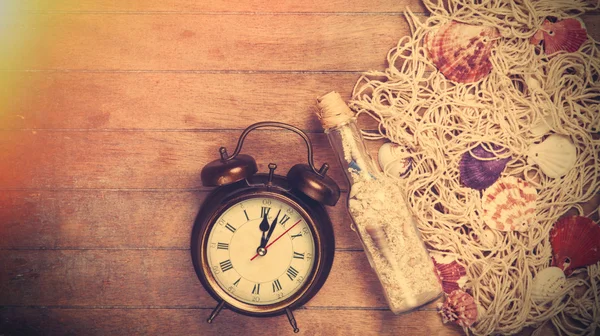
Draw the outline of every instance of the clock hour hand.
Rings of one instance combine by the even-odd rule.
[[[262,231],[262,235],[260,245],[258,245],[262,247],[266,245],[266,232],[269,231],[269,226],[270,228],[268,221],[267,214],[265,213],[263,218],[259,226],[260,230]]]
[[[265,248],[275,228],[277,223],[278,217],[281,211],[281,209],[280,209],[277,214],[275,218],[271,224],[269,230],[268,235],[267,233],[266,239],[264,239],[260,247]]]
[[[264,248],[260,247],[259,248],[256,254],[249,260],[251,261],[253,260],[260,255],[260,256],[264,256],[266,254],[266,250],[292,229],[299,223],[301,222],[301,219],[300,219],[290,227],[276,238],[276,239],[266,246]]]

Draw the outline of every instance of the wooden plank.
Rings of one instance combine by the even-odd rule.
[[[58,309],[36,308],[0,308],[0,332],[8,336],[30,334],[65,335],[241,335],[281,335],[292,334],[292,330],[285,316],[279,316],[268,318],[254,318],[240,315],[225,309],[211,325],[204,322],[211,311],[202,309]],[[329,310],[299,309],[294,312],[300,331],[298,335],[403,335],[426,336],[435,335],[439,336],[462,335],[461,329],[453,325],[443,325],[438,313],[431,311],[420,311],[402,315],[393,315],[390,311],[356,310]]]
[[[349,99],[353,85],[359,77],[359,73],[302,73],[286,74],[268,73],[240,74],[236,73],[220,74],[192,73],[93,73],[70,72],[63,73],[30,72],[14,74],[10,83],[5,84],[6,97],[18,97],[13,106],[0,113],[0,123],[3,129],[162,129],[216,129],[220,128],[243,129],[253,123],[269,119],[288,123],[305,130],[320,131],[322,127],[316,116],[316,98],[334,90],[340,92],[345,99]]]
[[[157,248],[188,249],[190,244],[191,229],[201,203],[206,199],[208,192],[198,191],[132,191],[86,190],[82,191],[6,191],[0,192],[0,248],[10,249],[19,248],[44,249],[69,248]],[[345,207],[345,198],[348,194],[343,192],[341,201],[334,207],[327,207],[334,227],[337,249],[363,249],[356,235],[350,228],[350,219]]]
[[[140,132],[30,131],[0,131],[0,189],[98,188],[201,188],[200,171],[205,164],[218,158],[218,148],[225,145],[232,154],[241,131],[181,132]],[[268,172],[267,164],[274,161],[279,166],[276,172],[284,176],[294,164],[306,163],[306,147],[300,137],[284,131],[258,130],[248,136],[242,152],[253,156],[258,163],[259,172]],[[338,162],[323,133],[309,135],[313,142],[315,163],[318,167],[327,161],[331,166],[330,174],[342,188],[346,187]]]
[[[280,1],[260,0],[231,2],[226,0],[206,1],[182,0],[163,1],[159,0],[133,0],[125,1],[103,0],[82,0],[78,1],[64,0],[13,0],[16,8],[23,10],[54,11],[99,11],[154,12],[217,12],[221,13],[240,12],[280,12],[284,13],[291,12],[316,13],[329,12],[357,13],[380,12],[402,12],[408,5],[414,12],[423,11],[423,6],[420,0],[387,0],[372,2],[364,0],[352,1],[341,0],[319,1],[315,0],[301,1],[288,0]]]
[[[209,308],[214,306],[215,302],[202,287],[194,271],[189,250],[15,250],[0,254],[0,264],[5,266],[0,276],[0,305],[31,306],[71,306],[75,307],[98,306]],[[364,251],[337,251],[329,278],[318,294],[307,303],[307,307],[358,307],[383,308],[387,307],[380,284],[370,267]],[[433,303],[424,309],[433,309]]]
[[[124,73],[88,72],[46,73],[16,72],[0,80],[0,123],[4,129],[54,129],[205,129],[228,128],[241,129],[254,122],[267,119],[276,119],[313,131],[322,130],[315,115],[315,98],[331,90],[340,91],[345,99],[349,99],[351,90],[359,73],[252,73],[248,74],[232,73],[221,74],[209,73],[151,73],[130,72]],[[597,37],[600,33],[598,29],[599,16],[585,18],[591,33]],[[373,127],[373,123],[367,123],[367,127]]]
[[[5,23],[4,31],[11,36],[20,36],[19,41],[6,45],[11,48],[0,60],[0,69],[138,70],[265,71],[306,71],[311,70],[354,71],[383,68],[387,51],[397,43],[398,37],[408,34],[408,27],[402,15],[361,15],[357,16],[337,15],[249,15],[237,14],[217,16],[213,15],[169,15],[151,14],[143,15],[109,14],[22,14],[23,18]]]
[[[113,70],[240,71],[360,71],[385,68],[385,56],[401,37],[410,33],[404,15],[306,15],[302,14],[280,15],[267,14],[263,15],[236,14],[219,16],[211,15],[164,15],[152,13],[143,15],[111,14],[23,14],[24,18],[4,23],[6,35],[21,37],[17,39],[0,40],[0,46],[9,50],[0,60],[0,69],[22,70],[27,69]],[[599,16],[585,16],[584,20],[591,35],[598,39]]]

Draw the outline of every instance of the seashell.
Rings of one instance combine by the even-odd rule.
[[[542,41],[544,48],[545,55],[552,55],[560,51],[571,52],[576,52],[587,39],[587,32],[583,21],[577,18],[569,18],[553,23],[548,20],[544,21],[540,29],[531,37],[530,42],[532,44],[539,45]]]
[[[502,231],[526,231],[529,227],[529,223],[535,221],[536,217],[536,207],[537,193],[536,189],[527,182],[521,179],[511,176],[506,176],[499,180],[483,192],[482,202],[483,214],[483,220],[490,228]]]
[[[496,246],[496,244],[497,240],[496,235],[492,230],[488,228],[484,228],[479,236],[479,241],[483,247],[488,248],[492,248]]]
[[[495,40],[499,35],[497,29],[492,27],[472,25],[456,22],[458,21],[452,21],[441,26],[436,31],[432,31],[426,35],[424,43],[430,59],[441,73],[448,79],[456,82],[465,83],[475,82],[483,78],[488,75],[492,68],[492,64],[489,60],[492,48],[495,46]]]
[[[447,258],[442,258],[434,256],[432,256],[433,262],[435,266],[437,275],[440,280],[444,292],[448,294],[456,290],[463,288],[468,279],[466,269],[455,260],[448,261]]]
[[[544,120],[540,120],[533,125],[530,129],[530,131],[534,137],[540,137],[546,134],[552,130],[550,129],[552,129],[550,125],[552,125],[553,121],[552,117],[549,115],[547,115],[542,118]]]
[[[442,316],[442,322],[444,323],[453,322],[463,327],[469,327],[476,322],[478,314],[477,304],[472,296],[461,290],[456,290],[448,295],[444,303],[438,306],[439,312]]]
[[[549,267],[537,273],[532,282],[531,286],[531,296],[534,302],[540,304],[557,298],[566,284],[566,278],[563,270],[557,267]]]
[[[560,219],[554,226],[550,233],[550,241],[553,252],[552,265],[557,267],[563,270],[568,277],[575,269],[597,263],[600,259],[600,226],[590,219],[582,216],[571,216]]]
[[[552,134],[541,143],[532,145],[529,149],[527,162],[530,164],[537,164],[544,174],[551,178],[557,178],[565,175],[575,164],[577,160],[577,153],[576,146],[573,144],[568,136],[556,134]]]
[[[412,159],[410,156],[410,152],[404,147],[395,143],[385,143],[379,148],[378,155],[378,161],[381,168],[384,172],[392,176],[405,177],[412,167]]]
[[[349,195],[350,198],[358,198],[357,195],[360,194],[363,188],[362,188],[364,184],[363,182],[357,182],[353,184],[352,184]]]
[[[479,145],[470,151],[464,153],[459,164],[460,174],[460,179],[465,186],[478,190],[482,190],[492,185],[500,176],[506,165],[510,161],[510,157],[501,159],[496,157],[495,153],[486,151],[482,145]],[[500,147],[493,145],[492,147],[496,152]],[[496,158],[492,160],[480,160],[483,159],[491,159]]]

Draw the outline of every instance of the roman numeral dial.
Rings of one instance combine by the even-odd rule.
[[[290,298],[305,286],[315,267],[315,242],[309,222],[304,216],[306,212],[293,202],[284,200],[279,197],[261,197],[257,196],[243,199],[229,205],[214,219],[206,240],[205,250],[207,263],[215,283],[232,299],[253,305],[270,305]],[[260,255],[257,250],[262,243],[265,232],[271,234]]]
[[[227,260],[220,263],[220,267],[222,272],[225,272],[230,270],[233,269],[233,264],[232,266],[231,260]]]

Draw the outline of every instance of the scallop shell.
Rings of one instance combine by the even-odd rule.
[[[584,24],[579,18],[569,18],[553,23],[548,20],[544,21],[541,27],[530,40],[530,43],[537,45],[542,41],[544,48],[545,55],[551,55],[561,51],[576,52],[587,39],[587,32]]]
[[[384,172],[392,176],[405,177],[412,168],[412,158],[410,157],[410,153],[407,148],[404,147],[395,143],[385,143],[379,148],[378,155],[378,161],[381,168]]]
[[[463,327],[469,327],[476,322],[478,314],[477,309],[477,305],[475,302],[473,297],[467,293],[461,290],[456,290],[448,295],[444,303],[438,306],[439,312],[442,316],[442,323],[453,322]]]
[[[536,189],[527,182],[521,179],[507,175],[499,180],[483,192],[482,202],[483,214],[483,220],[490,228],[502,231],[527,231],[530,223],[536,220],[536,205],[537,193]]]
[[[438,277],[442,284],[443,291],[448,294],[456,290],[463,288],[468,279],[466,269],[455,260],[446,260],[446,258],[441,258],[434,255],[432,257],[436,270]]]
[[[555,225],[550,234],[550,241],[553,252],[552,265],[562,269],[566,275],[570,275],[574,269],[594,264],[600,261],[600,226],[590,219],[586,217],[578,216],[571,216],[560,219]]]
[[[577,153],[576,146],[573,144],[568,136],[556,134],[552,134],[541,143],[532,145],[529,149],[527,162],[530,164],[537,164],[544,174],[551,178],[557,178],[565,175],[575,164],[577,160]]]
[[[562,269],[556,267],[549,267],[537,273],[532,282],[531,286],[531,296],[534,302],[540,304],[557,298],[566,284],[566,277]]]
[[[450,21],[450,22],[427,34],[424,42],[430,59],[444,76],[450,80],[457,82],[466,83],[475,82],[483,78],[488,75],[492,68],[492,64],[489,60],[492,48],[496,45],[494,39],[499,36],[498,29],[491,27],[472,25],[456,22],[458,21]]]
[[[481,244],[484,248],[490,249],[496,247],[496,244],[498,239],[496,237],[496,233],[492,230],[488,228],[483,228],[481,233],[478,235],[478,239]]]
[[[550,125],[554,124],[553,123],[553,118],[549,115],[545,115],[542,119],[535,123],[531,126],[530,131],[534,137],[540,137],[545,135],[553,129]]]
[[[459,164],[460,174],[460,178],[463,184],[471,189],[482,190],[492,185],[500,176],[506,165],[510,161],[510,157],[501,159],[496,157],[495,153],[486,151],[482,145],[479,145],[470,151],[464,153]],[[500,147],[493,145],[492,148],[497,152],[500,148]],[[494,159],[492,160],[480,160],[482,159]]]

